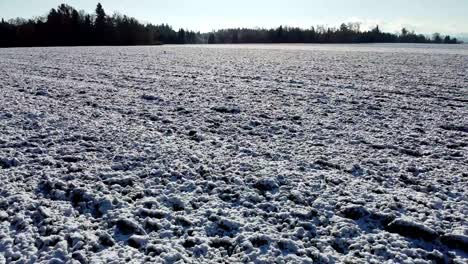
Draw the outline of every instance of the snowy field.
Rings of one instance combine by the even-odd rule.
[[[0,263],[233,263],[468,263],[468,46],[400,45],[256,45],[226,46],[113,47],[0,49]]]

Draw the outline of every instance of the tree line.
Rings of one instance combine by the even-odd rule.
[[[166,24],[157,25],[140,23],[137,19],[116,13],[111,16],[107,14],[101,4],[98,3],[94,14],[88,14],[83,11],[78,11],[74,8],[66,4],[62,4],[56,8],[51,9],[49,13],[45,16],[27,20],[20,18],[8,20],[8,22],[2,19],[0,23],[0,47],[27,46],[70,46],[93,45],[153,45],[165,43],[172,44],[198,43],[201,41],[196,38],[201,36],[200,32],[187,31],[183,29],[176,31],[170,26]]]
[[[417,34],[413,31],[403,28],[399,34],[386,33],[381,31],[378,25],[369,30],[361,31],[359,23],[344,23],[338,28],[319,26],[306,29],[295,27],[285,27],[281,26],[275,29],[226,29],[220,30],[206,34],[202,39],[207,39],[207,43],[438,43],[453,44],[460,43],[457,39],[449,36],[443,36],[438,33],[434,33],[431,38],[421,34]]]
[[[167,24],[154,25],[150,23],[142,24],[137,19],[117,13],[109,16],[99,2],[93,14],[89,14],[83,11],[78,11],[74,8],[66,4],[62,4],[56,8],[51,9],[46,16],[26,20],[21,18],[13,19],[6,21],[2,19],[0,23],[0,47],[31,46],[71,46],[94,45],[146,45],[169,44],[195,44],[204,43],[213,44],[218,43],[222,44],[227,43],[377,43],[381,42],[392,43],[459,43],[458,39],[436,33],[431,38],[403,28],[399,34],[395,34],[382,32],[378,26],[370,30],[362,31],[359,23],[353,23],[343,24],[338,28],[319,26],[306,29],[295,27],[280,27],[273,29],[257,29],[240,28],[219,30],[208,33],[202,33],[181,29],[177,31]]]

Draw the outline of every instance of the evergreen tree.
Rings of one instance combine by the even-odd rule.
[[[99,3],[98,2],[95,12],[96,16],[94,26],[95,24],[95,30],[97,43],[101,45],[106,43],[106,35],[107,31],[106,26],[107,28],[106,14],[101,4]]]
[[[239,33],[236,29],[235,31],[234,29],[232,39],[232,43],[236,44],[239,43]]]
[[[181,29],[180,28],[177,34],[177,43],[180,44],[184,44],[186,43],[186,39],[185,30]]]
[[[210,33],[208,39],[208,44],[215,44],[215,35],[214,33]]]

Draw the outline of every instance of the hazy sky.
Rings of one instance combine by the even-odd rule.
[[[342,22],[362,22],[363,30],[378,23],[383,30],[391,32],[399,31],[403,25],[420,33],[427,33],[438,32],[451,34],[468,33],[468,0],[233,0],[229,1],[213,0],[200,0],[196,1],[182,0],[100,0],[108,15],[115,11],[132,16],[143,22],[162,23],[168,23],[176,28],[181,27],[205,32],[214,29],[233,27],[276,27],[281,24],[293,26],[308,27],[312,25],[319,25],[337,26]],[[83,9],[87,12],[93,12],[97,2],[96,0],[0,0],[0,17],[8,18],[21,17],[29,18],[46,14],[52,7],[56,7],[61,3],[67,3],[79,10]]]

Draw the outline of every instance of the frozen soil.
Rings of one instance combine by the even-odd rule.
[[[361,51],[241,48],[164,46],[160,47],[0,49],[0,263],[142,263],[222,263],[227,262],[282,263],[467,263],[468,259],[468,158],[468,54],[435,52]]]

